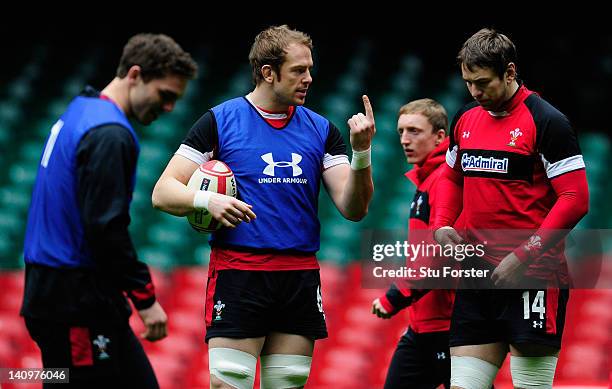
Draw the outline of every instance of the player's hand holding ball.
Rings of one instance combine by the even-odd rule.
[[[226,227],[234,228],[244,221],[248,223],[256,218],[256,216],[252,210],[252,206],[232,197],[225,195],[216,193],[212,193],[209,201],[208,210],[216,220],[217,220]]]
[[[237,191],[236,182],[233,172],[224,162],[212,160],[201,165],[193,174],[188,183],[187,187],[197,191],[194,197],[194,204],[195,212],[187,216],[189,223],[196,231],[205,233],[214,232],[223,226],[233,228],[237,226],[243,221],[249,222],[255,219],[256,215],[252,210],[252,206],[237,199]]]

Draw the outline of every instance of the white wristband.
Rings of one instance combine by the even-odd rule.
[[[354,170],[360,170],[366,168],[371,165],[371,146],[367,150],[359,151],[353,150],[353,153],[351,163],[351,168]]]
[[[208,210],[209,201],[211,196],[211,192],[200,190],[195,193],[193,201],[193,205],[195,209],[204,209]]]

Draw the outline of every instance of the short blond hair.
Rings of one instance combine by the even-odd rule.
[[[434,100],[429,98],[425,98],[412,101],[401,107],[398,114],[398,119],[401,115],[408,114],[421,114],[426,117],[433,127],[432,131],[435,132],[442,128],[447,133],[448,123],[448,119],[446,110],[441,104]]]
[[[280,69],[285,60],[287,47],[294,43],[301,44],[312,50],[313,46],[310,36],[300,31],[294,30],[285,25],[279,26],[272,26],[261,32],[256,36],[249,54],[249,61],[252,67],[252,82],[257,85],[264,80],[261,71],[262,66],[266,65],[270,65],[274,71],[279,75]]]

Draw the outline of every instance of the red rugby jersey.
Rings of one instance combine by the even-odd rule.
[[[444,289],[424,290],[414,290],[404,286],[402,282],[398,282],[397,287],[392,287],[386,294],[380,298],[381,303],[387,312],[393,312],[409,304],[409,325],[415,333],[425,333],[441,331],[448,331],[450,327],[450,321],[455,294],[453,290]],[[449,144],[448,138],[428,155],[422,166],[416,166],[406,173],[406,177],[414,183],[417,188],[411,207],[409,223],[409,231],[429,229],[429,225],[435,218],[437,192],[436,188],[445,160],[444,156]]]
[[[585,166],[576,135],[567,117],[539,96],[522,85],[507,103],[503,112],[489,112],[475,102],[466,106],[458,112],[451,127],[451,141],[446,157],[447,164],[463,179],[463,208],[461,209],[469,239],[478,242],[488,242],[486,260],[496,265],[509,253],[516,250],[523,240],[540,228],[559,197],[551,180],[566,174],[582,170],[580,177],[586,183],[584,172]],[[568,278],[562,241],[553,247],[537,254],[530,264],[526,275],[544,279],[551,279],[558,276],[563,283]],[[434,224],[435,228],[449,224],[449,209],[442,209]],[[565,223],[549,224],[563,226],[558,228],[572,228],[582,215],[578,215]],[[539,236],[533,235],[532,239],[521,247],[531,248],[540,246]],[[589,201],[583,196],[579,196],[580,202]],[[585,184],[581,194],[588,193]]]

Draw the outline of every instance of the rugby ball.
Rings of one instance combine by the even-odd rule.
[[[195,190],[211,191],[233,197],[237,197],[237,190],[235,178],[231,169],[223,162],[216,160],[211,160],[200,165],[193,173],[187,185],[188,188]],[[223,225],[215,220],[207,210],[198,210],[187,216],[189,224],[197,231],[203,233],[209,233],[217,230]]]

